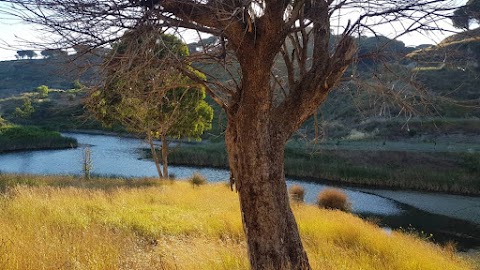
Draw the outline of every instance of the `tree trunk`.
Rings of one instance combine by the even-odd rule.
[[[163,178],[162,172],[160,166],[157,153],[156,154],[156,149],[154,143],[153,144],[153,139],[149,130],[147,136],[147,137],[151,152],[156,168],[158,174],[160,179]]]
[[[233,174],[236,188],[239,194],[244,228],[248,245],[248,252],[252,269],[270,269],[274,270],[289,269],[310,269],[307,257],[302,245],[295,219],[290,207],[284,173],[284,141],[273,138],[269,133],[257,132],[248,127],[244,127],[240,124],[236,126],[229,125],[226,135],[227,146],[229,151],[230,161],[235,163]]]
[[[229,118],[226,133],[226,144],[229,156],[229,163],[235,187],[239,195],[244,231],[246,236],[251,269],[256,270],[264,269],[281,270],[299,269],[304,270],[311,269],[301,241],[297,225],[290,206],[284,172],[284,149],[289,136],[277,123],[269,102],[258,102],[258,99],[268,101],[268,97],[259,96],[269,87],[268,74],[254,74],[250,76],[244,73],[242,89],[258,95],[244,95],[242,101],[237,108],[232,108],[227,114]],[[261,68],[252,68],[257,73]],[[257,98],[257,102],[252,101]]]
[[[163,170],[163,174],[165,178],[169,178],[168,169],[168,142],[165,134],[161,136],[162,148],[162,160]]]

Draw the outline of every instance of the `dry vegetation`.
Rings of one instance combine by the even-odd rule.
[[[297,202],[304,202],[305,194],[305,190],[302,186],[298,185],[294,185],[289,188],[289,194],[292,201]]]
[[[351,204],[346,194],[342,191],[338,189],[332,188],[326,188],[319,193],[317,197],[317,205],[321,208],[331,209],[335,209],[339,210],[346,211],[350,210],[351,206]]]
[[[201,188],[193,188],[189,182],[167,182],[161,183],[146,179],[138,181],[111,179],[96,179],[87,181],[75,178],[18,176],[0,175],[3,191],[0,196],[0,269],[207,269],[248,269],[248,262],[238,203],[237,194],[229,191],[225,184],[206,185]],[[293,207],[313,269],[396,269],[400,270],[419,269],[473,269],[468,263],[451,252],[412,236],[396,232],[389,234],[381,229],[350,214],[318,208],[296,203]]]

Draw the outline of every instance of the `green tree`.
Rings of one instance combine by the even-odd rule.
[[[29,118],[35,110],[32,104],[32,102],[30,98],[26,97],[23,100],[23,104],[21,108],[20,107],[16,107],[15,110],[15,116],[18,117],[25,118]]]
[[[48,97],[49,91],[50,91],[48,87],[49,86],[44,85],[40,85],[42,86],[39,86],[35,89],[38,94],[39,94],[41,98],[45,98]]]
[[[148,140],[157,169],[159,177],[168,177],[168,138],[186,138],[199,139],[205,130],[210,129],[213,116],[213,110],[205,101],[206,94],[204,88],[196,84],[189,78],[180,74],[177,70],[171,68],[168,63],[170,57],[183,57],[188,56],[187,46],[174,36],[163,34],[154,29],[143,29],[129,32],[115,45],[111,54],[107,57],[106,66],[105,86],[93,92],[88,103],[91,111],[95,114],[97,118],[106,123],[118,122],[130,132],[144,135]],[[163,171],[161,171],[153,139],[160,139],[162,143],[161,156]],[[131,59],[131,64],[126,68],[122,68],[122,59]],[[204,75],[197,73],[199,77],[205,79]]]

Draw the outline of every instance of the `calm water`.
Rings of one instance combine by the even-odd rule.
[[[58,174],[81,175],[84,151],[85,147],[90,147],[93,167],[92,173],[100,175],[131,177],[153,177],[157,176],[155,165],[152,161],[141,158],[140,148],[148,148],[147,144],[137,139],[100,135],[92,135],[73,133],[65,133],[64,135],[76,138],[80,146],[75,149],[19,152],[0,155],[0,171],[10,173],[44,174],[45,175]],[[454,239],[467,247],[480,246],[480,237],[477,225],[429,213],[380,197],[346,187],[339,187],[346,192],[352,204],[353,212],[361,216],[376,219],[383,225],[395,228],[402,227],[412,227],[436,235],[438,240]],[[188,178],[195,172],[199,172],[212,182],[227,181],[229,174],[227,170],[207,168],[195,168],[179,166],[171,166],[168,170],[180,179]],[[327,186],[310,182],[305,182],[288,179],[287,185],[300,184],[306,189],[306,200],[309,204],[314,202],[317,194]]]

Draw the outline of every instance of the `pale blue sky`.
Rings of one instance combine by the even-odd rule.
[[[7,60],[11,60],[15,59],[16,51],[22,49],[35,49],[39,50],[39,48],[34,48],[28,45],[28,43],[39,41],[40,43],[43,41],[52,40],[52,37],[38,30],[38,27],[24,23],[11,16],[0,13],[0,61]],[[452,34],[449,32],[438,32],[427,35],[416,33],[414,33],[400,37],[399,40],[403,41],[408,46],[414,46],[422,44],[434,44],[439,42],[443,39]],[[379,31],[384,35],[391,38],[394,36],[394,30],[385,26]],[[449,28],[447,20],[445,23],[445,27]],[[468,0],[459,0],[459,2],[465,2]],[[191,40],[193,37],[185,37]],[[1,6],[6,4],[0,4]]]

